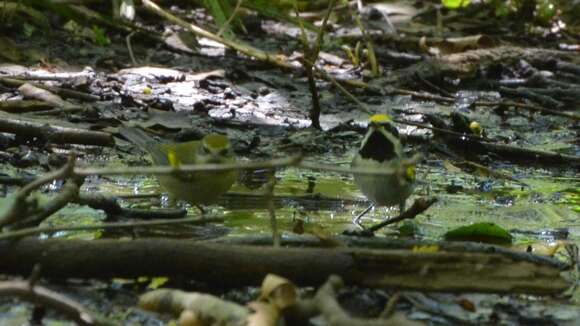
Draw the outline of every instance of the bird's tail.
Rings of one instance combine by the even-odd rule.
[[[152,137],[148,135],[145,131],[139,128],[131,127],[119,127],[119,133],[129,141],[137,146],[143,150],[148,152],[158,164],[163,162],[167,160],[166,155],[162,150],[159,142]]]

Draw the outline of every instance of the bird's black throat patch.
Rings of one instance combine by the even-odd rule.
[[[363,159],[372,159],[381,162],[395,158],[396,156],[394,144],[386,138],[380,131],[374,130],[367,140],[366,144],[359,150],[359,153]]]

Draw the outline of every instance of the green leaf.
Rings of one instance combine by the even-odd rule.
[[[220,30],[223,30],[223,37],[227,39],[232,39],[234,36],[231,26],[228,22],[233,13],[233,9],[228,1],[229,0],[204,0],[203,3],[206,8],[214,19],[216,23]],[[235,19],[232,21],[236,24],[240,24],[239,19]]]
[[[510,244],[512,241],[512,236],[508,231],[493,223],[477,223],[470,225],[457,228],[447,232],[444,236],[445,239],[449,241],[470,241],[487,243],[498,244]]]
[[[105,33],[105,31],[98,26],[94,25],[93,24],[92,30],[94,38],[94,41],[97,45],[102,46],[108,46],[111,42],[110,40]]]
[[[466,7],[470,4],[470,0],[442,0],[442,2],[443,6],[449,9],[456,9]]]

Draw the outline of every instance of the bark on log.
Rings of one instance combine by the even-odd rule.
[[[55,125],[50,125],[46,122],[36,121],[15,115],[0,112],[0,132],[11,133],[22,136],[31,137],[41,137],[51,143],[64,144],[76,144],[102,146],[113,146],[115,143],[111,134],[104,132],[75,128],[63,127]]]
[[[53,239],[49,240],[24,239],[13,243],[4,242],[0,244],[0,273],[28,275],[35,264],[40,263],[43,276],[61,278],[97,278],[155,276],[185,276],[195,280],[229,286],[258,285],[267,273],[274,273],[287,278],[300,285],[321,285],[332,274],[340,275],[347,283],[370,287],[412,289],[427,291],[449,291],[552,294],[561,293],[568,285],[560,274],[561,269],[555,264],[526,261],[500,254],[433,252],[415,252],[407,250],[380,250],[345,248],[322,249],[318,248],[281,248],[211,244],[169,239],[142,239],[129,241],[111,240],[86,241]]]

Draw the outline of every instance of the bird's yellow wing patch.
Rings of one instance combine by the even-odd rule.
[[[173,148],[167,150],[167,156],[170,166],[176,168],[180,166],[181,165],[181,161],[178,157],[176,150]]]

